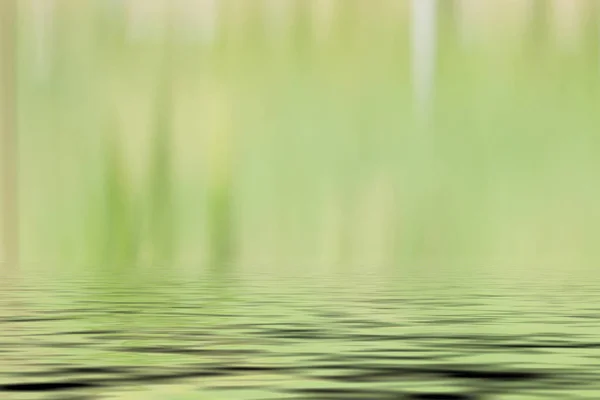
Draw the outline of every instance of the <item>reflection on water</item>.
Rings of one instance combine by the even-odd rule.
[[[597,285],[566,283],[551,292],[545,283],[492,278],[464,280],[406,278],[395,281],[370,276],[352,281],[298,278],[286,281],[253,277],[224,281],[219,285],[199,281],[165,280],[160,283],[105,283],[92,279],[64,280],[32,279],[3,288],[0,322],[0,399],[399,399],[592,399],[600,397],[598,366],[600,358],[600,314]]]

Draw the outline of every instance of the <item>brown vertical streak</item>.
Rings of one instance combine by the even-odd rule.
[[[2,166],[2,192],[3,196],[2,203],[2,233],[4,252],[4,261],[9,265],[15,266],[19,261],[19,233],[18,200],[18,151],[16,117],[17,107],[16,63],[17,45],[17,5],[16,0],[0,0],[2,4],[0,10],[0,55],[1,59],[0,72],[0,92],[1,100],[0,117],[1,121],[0,132],[1,147],[2,151],[0,162]]]

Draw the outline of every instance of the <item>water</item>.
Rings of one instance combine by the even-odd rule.
[[[312,278],[277,279],[266,276],[241,277],[216,284],[204,279],[192,281],[163,279],[160,283],[113,283],[92,279],[53,280],[43,277],[5,283],[0,300],[0,399],[9,399],[436,399],[596,399],[600,397],[600,312],[598,283],[590,282],[507,279],[495,275],[470,278],[413,276],[394,280],[372,275],[358,279]]]

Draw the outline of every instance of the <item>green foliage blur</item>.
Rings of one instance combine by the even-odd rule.
[[[18,70],[23,265],[66,270],[91,269],[116,275],[133,270],[227,273],[236,269],[256,273],[377,273],[501,270],[516,274],[590,271],[598,257],[600,225],[596,179],[600,166],[598,148],[599,30],[596,6],[591,1],[570,44],[562,45],[548,2],[537,2],[522,29],[506,34],[512,25],[488,24],[468,38],[464,31],[469,21],[460,19],[450,0],[437,7],[435,72],[426,115],[415,112],[409,3],[381,1],[335,1],[325,23],[313,9],[315,1],[292,1],[286,16],[274,20],[262,2],[220,1],[214,31],[195,30],[180,22],[166,24],[167,13],[154,25],[136,32],[126,9],[105,1],[57,2],[52,25],[40,36],[33,13],[21,12]]]

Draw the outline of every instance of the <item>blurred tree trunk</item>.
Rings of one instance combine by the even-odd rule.
[[[17,265],[19,253],[18,208],[18,153],[16,125],[16,52],[17,0],[3,0],[0,7],[0,124],[1,155],[0,160],[2,171],[2,186],[1,190],[2,196],[2,237],[5,262],[9,265]]]

